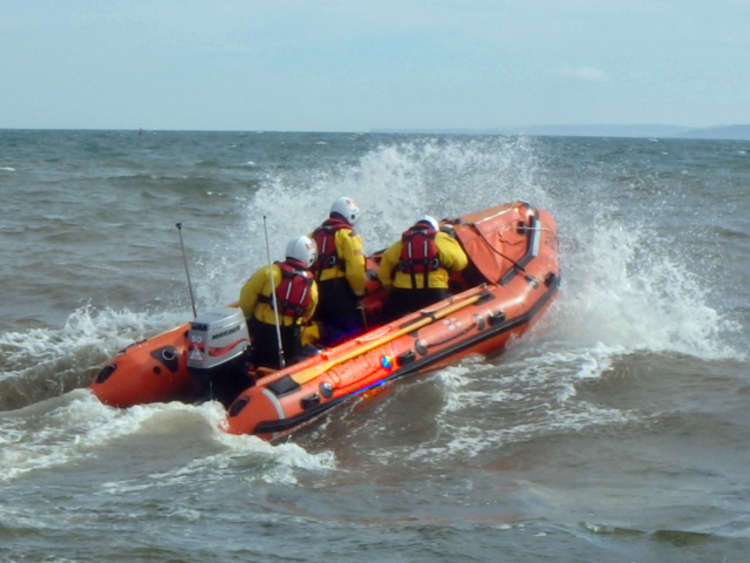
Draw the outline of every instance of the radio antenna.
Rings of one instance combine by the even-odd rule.
[[[182,254],[183,260],[187,281],[190,300],[194,317],[195,319],[197,316],[196,307],[194,295],[189,271],[187,258],[183,240],[182,231],[182,222],[177,222],[176,226],[178,230]]]

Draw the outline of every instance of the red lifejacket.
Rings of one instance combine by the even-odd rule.
[[[312,237],[316,243],[318,251],[318,257],[311,269],[319,279],[321,271],[338,265],[342,262],[338,256],[335,240],[336,232],[341,229],[353,230],[353,227],[345,219],[338,217],[330,217],[319,227],[313,232]]]
[[[275,290],[278,309],[280,315],[286,315],[296,319],[303,316],[311,301],[311,293],[310,288],[314,280],[313,274],[308,270],[304,268],[302,263],[295,260],[288,260],[284,262],[275,262],[282,274],[282,278]]]
[[[434,239],[438,232],[421,222],[402,233],[402,246],[400,258],[396,268],[401,271],[410,273],[412,278],[412,288],[416,289],[415,274],[422,274],[424,278],[423,288],[428,288],[428,272],[439,270],[440,266],[438,249]]]

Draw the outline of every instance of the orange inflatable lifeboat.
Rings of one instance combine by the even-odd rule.
[[[263,378],[240,394],[229,407],[223,428],[230,433],[255,434],[267,439],[276,439],[331,408],[370,389],[388,384],[402,377],[446,366],[469,354],[491,354],[501,351],[510,337],[525,332],[549,305],[556,294],[559,283],[558,245],[555,220],[545,211],[534,209],[521,201],[474,213],[440,224],[452,227],[470,260],[470,265],[455,282],[463,289],[450,298],[371,331],[313,357]]]
[[[454,296],[379,327],[376,322],[386,293],[374,279],[369,282],[365,303],[370,331],[277,372],[248,373],[236,348],[244,339],[245,322],[225,319],[226,327],[216,334],[227,339],[213,348],[217,357],[232,349],[235,355],[231,374],[223,373],[221,381],[230,381],[220,399],[228,408],[221,428],[233,434],[254,434],[273,441],[343,402],[389,384],[403,377],[447,366],[470,354],[490,355],[502,351],[510,336],[523,334],[555,298],[560,280],[556,223],[549,213],[518,201],[441,222],[441,228],[452,230],[469,258],[469,267],[452,279]],[[194,336],[196,320],[128,348],[103,368],[90,388],[104,403],[123,407],[144,402],[206,397],[206,379],[201,377],[201,370],[191,369],[189,358],[210,357],[203,347],[203,336]],[[380,256],[368,258],[368,268],[375,269]]]

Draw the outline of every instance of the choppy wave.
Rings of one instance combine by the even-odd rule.
[[[182,440],[187,433],[205,455],[198,458],[187,457],[183,465],[153,472],[134,481],[112,481],[99,484],[105,493],[125,493],[135,488],[162,487],[189,483],[200,473],[202,479],[222,480],[228,471],[235,473],[238,465],[252,465],[247,479],[294,484],[294,470],[328,470],[335,467],[335,460],[331,452],[308,453],[300,446],[293,443],[276,446],[252,436],[230,436],[218,429],[225,412],[219,403],[210,402],[195,406],[176,402],[172,403],[137,406],[127,409],[118,409],[105,406],[86,390],[80,389],[0,416],[4,431],[0,437],[0,465],[5,468],[0,477],[0,481],[11,481],[31,472],[53,471],[56,467],[71,463],[81,464],[89,459],[94,460],[108,445],[119,444],[120,451],[128,451],[127,440],[140,441],[142,448],[154,447],[153,456],[163,464],[180,463],[178,454]],[[167,455],[170,443],[175,448],[175,455]],[[218,449],[218,453],[207,453]]]
[[[742,328],[712,303],[711,281],[690,268],[688,262],[655,227],[660,208],[644,218],[640,205],[635,215],[626,206],[627,200],[603,196],[618,187],[597,168],[588,168],[584,177],[578,174],[550,176],[550,158],[533,138],[428,138],[383,142],[351,160],[350,155],[333,164],[328,160],[314,168],[267,169],[260,183],[234,195],[245,209],[238,225],[196,227],[202,239],[189,230],[188,243],[201,245],[191,253],[196,289],[201,303],[229,303],[236,299],[238,289],[254,268],[266,262],[263,220],[266,216],[272,256],[280,256],[289,236],[310,232],[326,215],[331,201],[343,193],[355,197],[364,213],[358,225],[368,253],[389,245],[416,217],[428,212],[437,216],[451,216],[516,198],[549,209],[557,219],[562,243],[563,283],[558,301],[542,323],[549,329],[543,337],[566,347],[572,361],[584,371],[594,356],[606,363],[606,358],[635,351],[676,352],[704,358],[746,358],[728,336],[741,339]],[[106,355],[132,341],[181,322],[180,314],[169,311],[117,311],[86,308],[74,311],[64,327],[25,330],[0,334],[3,374],[0,381],[14,380],[15,398],[6,400],[5,408],[67,390],[82,383]],[[159,190],[176,182],[188,182],[187,187],[169,188],[171,202],[178,208],[180,198],[193,199],[194,189],[205,190],[201,178],[165,178],[137,175],[124,177],[128,183],[156,182],[148,191]]]
[[[616,352],[642,350],[657,352],[671,351],[693,355],[703,358],[729,358],[744,359],[745,353],[731,346],[726,339],[726,335],[741,333],[741,327],[711,303],[708,287],[710,280],[701,278],[662,246],[657,236],[642,224],[615,219],[606,213],[601,215],[583,232],[573,232],[564,226],[563,231],[570,238],[564,239],[562,252],[564,273],[563,298],[559,302],[556,330],[559,337],[580,345],[596,346],[600,344],[613,348]]]
[[[439,374],[444,401],[437,417],[440,432],[434,439],[414,448],[412,444],[404,455],[413,460],[433,461],[437,459],[470,459],[487,451],[492,451],[533,440],[537,441],[563,433],[569,434],[587,431],[595,432],[598,427],[610,429],[638,422],[640,418],[637,413],[624,409],[602,406],[586,400],[570,400],[577,395],[576,384],[583,378],[600,377],[587,372],[580,357],[558,353],[532,350],[537,343],[524,343],[525,349],[521,358],[504,357],[500,364],[488,363],[479,360],[464,362],[460,365],[443,369]],[[481,424],[477,423],[476,413],[481,413]]]
[[[146,312],[134,313],[127,310],[117,311],[109,309],[98,310],[89,304],[74,311],[61,328],[37,328],[0,334],[0,410],[17,408],[29,403],[58,395],[76,387],[89,386],[99,366],[117,351],[136,341],[155,334],[165,327],[183,322],[178,314],[167,312]]]

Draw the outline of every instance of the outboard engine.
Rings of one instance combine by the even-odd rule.
[[[199,399],[218,399],[227,407],[241,391],[254,383],[248,373],[250,342],[247,324],[241,309],[237,308],[222,308],[204,312],[198,315],[192,323],[188,335],[188,345],[187,368],[199,388]]]

